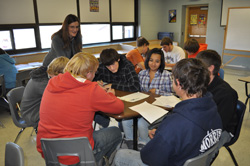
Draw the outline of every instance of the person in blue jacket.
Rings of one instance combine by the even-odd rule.
[[[7,93],[7,92],[11,90],[11,89],[16,87],[16,75],[18,71],[17,70],[15,66],[15,60],[8,55],[1,47],[0,49],[0,75],[4,75],[5,87],[6,89],[6,94],[3,95],[6,95]],[[0,101],[0,105],[6,108],[8,108],[8,105],[1,97]]]
[[[206,66],[198,59],[191,58],[189,59],[184,59],[176,63],[172,70],[173,78],[173,86],[175,93],[183,100],[177,104],[171,113],[165,117],[158,128],[148,132],[151,139],[147,145],[139,152],[126,149],[119,150],[116,155],[114,160],[116,165],[132,165],[169,166],[182,166],[185,162],[187,160],[205,152],[216,144],[220,138],[222,130],[222,124],[220,116],[218,113],[216,104],[214,101],[211,93],[206,91],[210,80],[209,76],[209,72]]]
[[[4,50],[0,48],[0,75],[4,74],[5,86],[7,91],[8,91],[13,88],[16,87],[16,75],[18,71],[17,70],[15,66],[15,60],[8,55]]]

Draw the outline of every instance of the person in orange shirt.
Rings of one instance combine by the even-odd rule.
[[[184,49],[187,53],[188,54],[188,58],[195,58],[198,53],[204,50],[207,50],[207,47],[208,45],[204,43],[200,43],[200,45],[196,39],[191,39],[187,40],[184,44]]]
[[[143,37],[138,37],[137,40],[137,47],[134,49],[130,51],[126,54],[127,59],[130,61],[131,61],[135,68],[136,73],[138,74],[140,71],[145,69],[144,60],[143,56],[141,55],[143,54],[145,55],[148,50],[149,42]]]

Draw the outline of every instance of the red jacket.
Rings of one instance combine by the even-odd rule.
[[[112,93],[106,93],[96,82],[92,82],[87,80],[83,83],[78,81],[68,73],[58,75],[50,80],[44,92],[41,103],[40,110],[40,119],[38,127],[37,142],[37,150],[43,155],[40,140],[42,138],[61,138],[82,137],[84,136],[88,138],[92,148],[94,148],[93,131],[92,123],[94,118],[95,112],[100,111],[107,113],[118,114],[124,111],[124,105],[122,101],[114,96]],[[66,164],[73,164],[71,163],[63,163]]]
[[[196,53],[189,55],[188,54],[188,58],[195,58],[200,51],[208,50],[207,49],[207,47],[208,45],[204,43],[200,43],[199,45],[200,47],[199,49]]]

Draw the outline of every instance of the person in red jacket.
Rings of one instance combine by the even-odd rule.
[[[188,54],[188,58],[195,58],[198,53],[204,50],[207,50],[207,47],[208,45],[204,43],[200,43],[200,45],[196,39],[191,39],[187,40],[184,44],[184,49],[187,53]]]
[[[106,89],[106,91],[95,82],[92,82],[99,64],[98,60],[92,55],[84,53],[77,53],[67,64],[64,70],[64,74],[59,74],[58,76],[51,78],[44,92],[41,103],[40,110],[40,119],[38,127],[37,140],[37,149],[41,154],[43,156],[40,139],[43,138],[61,138],[84,137],[88,137],[91,146],[96,160],[98,162],[105,156],[109,157],[121,141],[122,138],[120,129],[116,127],[110,127],[95,131],[93,130],[92,123],[94,118],[95,112],[100,111],[105,113],[118,114],[124,111],[124,105],[122,101],[116,97],[114,89]],[[63,164],[70,165],[75,164],[79,161],[78,157],[63,156],[58,159]]]

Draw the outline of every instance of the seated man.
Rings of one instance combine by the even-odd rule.
[[[181,47],[177,46],[174,46],[172,40],[168,37],[164,37],[161,42],[160,45],[162,46],[163,54],[164,52],[165,62],[165,67],[173,67],[175,64],[176,63],[182,59],[186,58],[185,57],[185,53],[184,51]]]
[[[162,122],[157,130],[155,129],[149,132],[149,136],[152,138],[140,152],[127,149],[123,149],[118,151],[115,157],[115,163],[117,166],[128,165],[140,165],[161,166],[165,165],[169,166],[176,165],[183,165],[185,161],[207,151],[209,149],[219,141],[222,130],[222,125],[220,117],[218,113],[216,104],[213,100],[211,93],[207,92],[207,87],[209,83],[209,72],[205,65],[200,60],[191,58],[192,59],[184,59],[176,63],[172,70],[173,78],[173,88],[176,94],[183,100],[176,105],[171,114],[168,114]]]
[[[200,43],[200,45],[196,39],[190,39],[188,40],[184,43],[184,49],[187,53],[188,54],[188,58],[195,58],[196,56],[200,51],[207,50],[207,44],[203,43]]]
[[[118,90],[132,92],[136,92],[140,90],[140,85],[138,76],[135,71],[134,68],[133,64],[124,56],[126,55],[119,55],[115,49],[111,48],[107,49],[105,49],[101,52],[100,57],[100,64],[98,70],[94,79],[94,81],[98,81],[98,84],[105,89],[110,89],[110,88]],[[107,83],[105,86],[103,82]]]
[[[230,141],[234,134],[235,133],[238,122],[238,120],[236,110],[237,103],[238,99],[238,95],[236,91],[226,82],[218,76],[218,73],[220,69],[221,63],[221,57],[216,51],[212,50],[204,50],[206,51],[201,51],[197,56],[196,58],[201,60],[207,65],[208,69],[210,72],[210,83],[208,87],[208,91],[209,91],[213,94],[213,98],[218,107],[218,111],[220,115],[222,120],[223,128],[222,138],[221,138],[219,147],[223,146],[226,142]]]
[[[44,90],[46,87],[48,83],[49,79],[49,77],[51,78],[59,74],[59,73],[63,73],[63,70],[69,60],[67,57],[58,57],[53,60],[47,67],[42,66],[39,68],[32,70],[30,74],[31,78],[28,82],[25,88],[21,103],[21,114],[27,124],[34,126],[38,126],[40,104]]]
[[[138,74],[140,71],[145,69],[144,60],[143,55],[142,57],[142,53],[145,57],[145,55],[148,50],[149,42],[143,37],[138,37],[137,40],[137,47],[134,49],[130,51],[126,54],[127,59],[134,65],[136,73]]]
[[[43,138],[64,138],[87,137],[93,150],[96,161],[99,162],[105,156],[109,157],[113,152],[121,141],[121,133],[119,128],[115,127],[108,127],[94,132],[92,125],[95,113],[95,112],[99,111],[112,114],[119,114],[123,112],[124,108],[124,104],[120,99],[116,98],[114,89],[109,89],[105,92],[96,82],[92,82],[99,64],[98,60],[92,55],[80,52],[73,56],[67,64],[64,70],[64,73],[52,78],[45,89],[42,99],[40,109],[40,119],[38,127],[37,142],[37,150],[43,155],[40,139]],[[69,165],[75,164],[79,162],[78,158],[70,156],[63,156],[58,159],[62,164]]]

